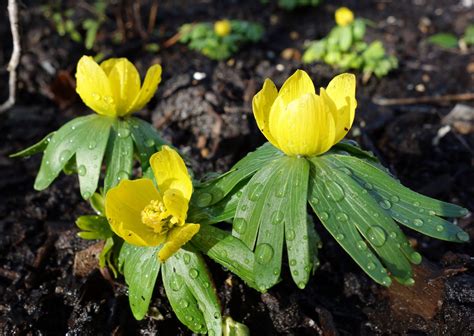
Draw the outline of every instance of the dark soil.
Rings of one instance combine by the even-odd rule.
[[[279,85],[297,68],[308,70],[318,86],[325,86],[336,72],[325,65],[302,66],[297,56],[287,60],[281,54],[286,47],[301,50],[305,40],[323,37],[333,24],[332,13],[341,3],[354,9],[357,15],[374,21],[369,37],[383,40],[388,50],[399,58],[400,68],[381,80],[372,79],[365,85],[358,85],[358,109],[351,137],[359,141],[364,148],[374,151],[404,184],[422,193],[474,209],[474,137],[472,133],[460,134],[454,129],[435,142],[442,119],[454,106],[454,102],[435,105],[424,104],[384,107],[374,104],[372,97],[394,98],[469,92],[474,86],[474,60],[472,52],[448,51],[426,44],[425,38],[434,32],[449,31],[461,35],[468,23],[473,21],[474,10],[461,6],[461,1],[436,0],[390,1],[329,1],[317,8],[307,8],[286,12],[260,1],[169,1],[159,2],[157,24],[149,39],[162,45],[182,23],[226,17],[259,21],[266,27],[266,35],[261,43],[243,48],[230,62],[217,62],[209,60],[177,44],[154,53],[146,52],[135,21],[127,27],[128,40],[120,45],[113,45],[110,38],[117,28],[115,14],[120,11],[126,19],[126,6],[111,5],[108,12],[109,19],[98,37],[97,46],[109,56],[125,56],[136,62],[142,72],[152,63],[160,61],[164,70],[162,85],[142,117],[153,122],[166,138],[191,157],[194,170],[198,177],[209,171],[224,171],[245,154],[265,142],[252,117],[251,99],[267,76]],[[7,335],[186,335],[190,333],[175,317],[159,284],[152,302],[150,316],[137,323],[130,313],[123,280],[108,281],[97,269],[82,277],[73,275],[75,255],[92,244],[76,237],[75,218],[91,210],[79,196],[77,177],[63,175],[47,190],[38,193],[32,188],[40,157],[23,160],[8,159],[8,155],[35,142],[70,119],[87,112],[74,93],[72,80],[77,60],[86,52],[82,46],[58,35],[50,22],[44,18],[37,2],[23,1],[21,18],[24,52],[21,60],[18,102],[15,107],[0,117],[0,335]],[[254,335],[399,335],[474,335],[474,268],[472,244],[461,245],[434,240],[405,230],[427,261],[416,272],[417,286],[411,289],[395,285],[388,290],[373,283],[342,250],[320,225],[316,225],[324,243],[321,253],[321,264],[305,290],[299,290],[285,273],[282,282],[264,295],[250,289],[235,277],[209,260],[224,313],[248,325]],[[4,69],[11,52],[9,28],[3,1],[0,13],[0,63]],[[77,10],[75,19],[79,21],[90,15],[81,1],[66,1]],[[457,223],[474,237],[473,216],[468,216]],[[0,102],[7,97],[6,74],[0,73]],[[142,1],[143,26],[147,23],[151,1]],[[196,71],[207,75],[203,80],[193,79]]]

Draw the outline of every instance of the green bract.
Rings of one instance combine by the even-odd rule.
[[[197,188],[196,202],[201,208],[224,201],[235,207],[232,233],[256,254],[253,272],[256,285],[260,290],[266,290],[279,281],[282,261],[283,246],[285,242],[291,273],[294,281],[300,288],[304,288],[314,265],[317,265],[317,247],[320,243],[312,222],[307,219],[307,206],[308,202],[322,224],[368,275],[377,282],[386,286],[391,285],[391,277],[404,284],[413,284],[411,263],[420,263],[422,256],[412,248],[397,223],[432,237],[454,242],[466,242],[470,237],[457,226],[441,217],[459,217],[467,214],[467,209],[418,194],[403,186],[388,173],[373,155],[362,150],[351,142],[342,141],[325,154],[309,158],[285,156],[271,145],[267,143],[240,161],[227,173]]]
[[[236,52],[243,43],[250,42],[258,42],[262,37],[264,31],[262,25],[246,21],[236,20],[229,20],[230,27],[230,31],[223,36],[218,35],[212,23],[185,24],[180,29],[180,42],[188,44],[189,48],[200,52],[204,55],[212,59],[219,60],[224,60],[229,58]]]
[[[375,41],[369,44],[364,41],[366,26],[365,20],[359,19],[355,19],[352,23],[345,26],[337,26],[333,28],[325,38],[317,41],[310,42],[303,55],[303,62],[310,63],[318,61],[322,61],[336,68],[343,70],[354,69],[362,71],[367,78],[374,74],[379,78],[384,76],[393,69],[397,68],[398,64],[397,59],[393,56],[386,55],[385,49],[380,41]]]
[[[128,179],[132,171],[134,155],[139,158],[143,170],[148,169],[150,156],[165,143],[154,128],[145,121],[133,117],[117,118],[93,114],[86,116],[75,118],[31,147],[12,155],[12,157],[23,157],[32,155],[37,153],[44,152],[42,163],[34,184],[36,190],[46,189],[56,178],[62,170],[78,172],[81,194],[84,199],[89,199],[97,189],[101,172],[102,164],[105,163],[104,193],[114,186],[122,179]]]

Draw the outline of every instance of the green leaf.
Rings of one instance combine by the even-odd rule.
[[[209,273],[202,257],[188,246],[187,250],[181,249],[168,259],[163,266],[163,281],[168,298],[179,320],[194,332],[199,333],[205,333],[206,331],[211,335],[222,335],[222,319],[220,311],[221,309],[217,295]]]
[[[280,205],[280,211],[284,214],[285,236],[288,257],[292,278],[299,288],[304,288],[309,278],[312,267],[312,259],[310,242],[309,238],[310,234],[308,227],[307,212],[307,203],[309,168],[309,164],[307,160],[302,158],[295,158],[287,157],[282,168],[284,173],[274,185],[281,189],[286,182],[286,192],[283,201]]]
[[[78,236],[84,239],[90,240],[101,239],[106,239],[113,236],[113,233],[106,218],[102,216],[94,215],[86,215],[77,217],[76,224],[82,231],[78,233]]]
[[[223,328],[223,336],[250,336],[250,332],[247,326],[241,323],[234,321],[230,316],[226,316],[224,319]]]
[[[107,151],[106,160],[106,171],[104,183],[104,192],[106,193],[111,188],[117,185],[122,179],[127,179],[131,176],[133,165],[133,141],[130,135],[131,132],[129,123],[123,120],[119,120],[117,119],[112,130]]]
[[[269,143],[266,143],[253,152],[250,153],[234,165],[229,172],[226,173],[217,178],[197,186],[195,191],[196,195],[196,205],[200,207],[206,207],[216,203],[223,199],[228,194],[229,194],[236,185],[252,176],[261,167],[283,155],[279,150],[274,147]]]
[[[9,155],[10,158],[23,157],[27,157],[44,151],[50,142],[55,133],[56,132],[51,132],[41,140],[33,145],[27,148],[13,154]]]
[[[101,216],[105,216],[105,200],[103,196],[99,193],[95,192],[89,200],[89,202],[92,208],[96,213],[96,214]]]
[[[162,145],[169,144],[162,139],[156,129],[152,125],[145,121],[134,117],[130,117],[126,119],[126,120],[130,127],[131,131],[131,135],[137,151],[141,164],[143,170],[146,170],[149,166],[149,160],[152,155],[161,148]]]
[[[124,242],[120,251],[119,258],[119,268],[123,272],[126,282],[129,287],[129,300],[131,309],[135,319],[140,320],[146,315],[149,305],[155,284],[161,265],[157,257],[160,247],[137,247]]]
[[[106,239],[104,246],[99,256],[99,265],[101,268],[108,267],[113,273],[115,278],[118,276],[116,267],[117,261],[116,260],[123,242],[121,239],[116,236],[113,236]]]
[[[254,254],[245,244],[225,231],[210,225],[202,225],[199,231],[192,239],[192,245],[208,256],[212,259],[238,276],[247,283],[250,287],[257,289],[254,278]]]
[[[319,195],[315,197],[322,203],[326,203],[319,208],[315,206],[322,222],[326,217],[326,226],[347,227],[355,226],[359,232],[380,257],[393,276],[401,283],[410,283],[412,274],[409,259],[415,263],[419,263],[422,257],[411,248],[408,241],[398,226],[377,202],[368,194],[366,190],[353,180],[351,171],[346,168],[340,168],[332,163],[329,155],[317,157],[311,159],[313,167],[312,174]],[[363,242],[352,234],[346,237],[343,232],[337,232],[335,238],[340,244],[345,241],[354,246],[363,246]],[[369,262],[362,266],[364,270],[369,271],[374,268],[378,268],[376,264]],[[377,281],[383,284],[387,283],[386,279],[375,278],[373,272],[366,272]],[[319,201],[310,199],[311,204]],[[370,253],[370,258],[374,257]]]
[[[96,190],[98,185],[101,170],[102,162],[108,142],[110,130],[113,120],[113,118],[103,117],[99,116],[80,128],[80,134],[77,140],[82,143],[77,146],[76,157],[76,162],[79,179],[81,193],[84,199],[89,199]]]
[[[474,45],[474,24],[470,24],[466,29],[464,34],[463,37],[464,42],[469,46],[472,45]]]
[[[349,156],[334,155],[331,160],[342,166],[350,167],[357,181],[368,189],[370,193],[385,209],[387,213],[400,223],[412,229],[432,237],[439,239],[456,242],[466,242],[469,236],[461,229],[457,226],[443,219],[436,216],[453,217],[458,217],[466,215],[469,211],[459,206],[434,199],[417,193],[405,187],[377,167],[365,162]]]
[[[340,28],[339,39],[339,47],[341,51],[345,52],[349,50],[352,44],[353,40],[353,34],[351,28],[351,26],[345,26]]]
[[[428,38],[428,42],[435,45],[440,46],[440,47],[449,49],[450,48],[456,48],[458,44],[458,38],[454,35],[450,33],[439,33],[433,35]]]
[[[366,26],[364,21],[359,19],[355,19],[352,26],[354,40],[359,41],[363,40],[364,36],[365,36]]]
[[[94,114],[74,119],[63,126],[54,134],[45,150],[40,169],[36,178],[34,186],[36,190],[42,190],[48,187],[74,155],[76,155],[77,166],[80,182],[82,196],[87,199],[93,194],[97,187],[103,156],[113,118]]]

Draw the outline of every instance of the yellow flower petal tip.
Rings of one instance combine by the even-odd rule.
[[[337,9],[335,13],[335,20],[338,26],[346,26],[350,24],[354,21],[354,15],[352,11],[348,8],[346,7],[342,7],[338,9]]]
[[[151,157],[152,169],[156,177],[158,189],[152,180],[144,178],[132,181],[126,180],[121,181],[119,185],[109,190],[105,200],[105,209],[106,215],[113,231],[128,243],[139,246],[156,246],[163,244],[160,260],[165,260],[193,237],[199,230],[199,224],[186,224],[187,213],[192,192],[192,182],[185,165],[179,154],[168,146],[165,146]]]
[[[357,104],[355,96],[356,88],[356,79],[354,75],[346,73],[333,78],[326,89],[321,89],[320,95],[316,94],[313,82],[307,73],[302,70],[298,70],[285,81],[279,92],[271,80],[267,79],[264,84],[262,90],[255,95],[252,103],[254,116],[258,126],[269,142],[289,156],[312,156],[319,155],[327,151],[335,144],[344,138],[352,125]]]
[[[91,56],[83,56],[78,62],[76,74],[77,92],[86,105],[98,114],[115,117],[120,117],[125,116],[142,109],[145,105],[154,95],[161,80],[161,65],[153,65],[148,71],[143,84],[141,86],[140,76],[135,66],[125,58],[113,58],[105,61],[98,65]]]
[[[219,20],[214,23],[214,29],[215,33],[219,36],[224,37],[230,34],[232,29],[231,24],[229,20]]]

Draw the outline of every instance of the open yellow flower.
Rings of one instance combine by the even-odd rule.
[[[214,30],[216,34],[222,37],[229,35],[232,29],[231,24],[229,20],[218,20],[220,21],[216,21],[214,25]]]
[[[186,223],[188,205],[193,191],[192,182],[184,162],[177,152],[167,146],[163,146],[161,150],[153,155],[150,159],[150,164],[159,188],[156,188],[152,180],[144,178],[136,180],[122,180],[119,185],[111,189],[106,195],[105,206],[106,215],[113,231],[128,243],[139,246],[156,246],[164,244],[157,255],[162,263],[187,242],[199,231],[200,225],[196,224]]]
[[[338,26],[345,26],[351,24],[354,20],[354,15],[352,11],[346,7],[342,7],[338,9],[337,9],[335,13],[335,20]]]
[[[352,125],[357,104],[355,97],[356,80],[354,75],[346,73],[339,75],[332,79],[326,89],[320,88],[320,95],[316,95],[313,82],[305,71],[297,70],[292,76],[288,78],[278,92],[274,84],[270,79],[266,79],[262,89],[253,97],[253,112],[258,126],[269,142],[289,156],[312,156],[322,154],[328,150],[335,144],[344,138]]]
[[[84,56],[78,61],[76,76],[77,86],[76,90],[79,95],[86,105],[99,114],[109,116],[121,117],[130,114],[143,108],[154,95],[161,80],[161,67],[158,63],[149,68],[142,86],[139,73],[134,65],[125,58],[111,58],[101,63],[100,66],[89,56]]]

